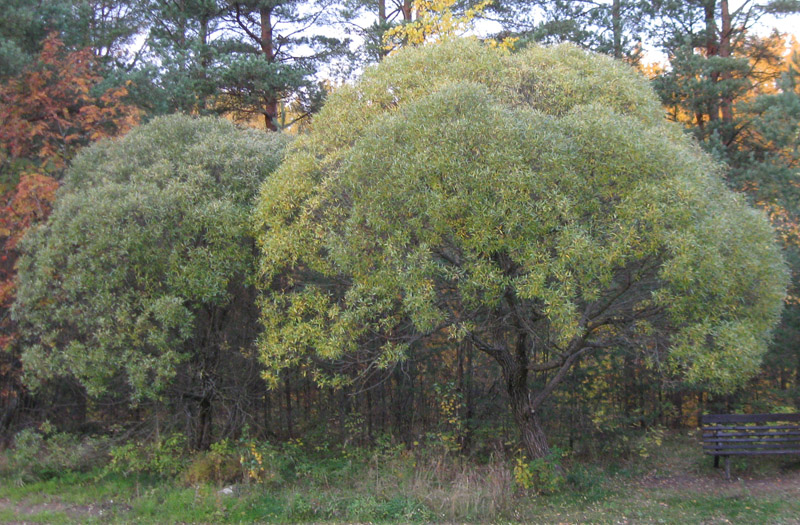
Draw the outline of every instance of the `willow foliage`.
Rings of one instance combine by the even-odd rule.
[[[387,367],[402,359],[408,347],[434,334],[470,339],[502,363],[506,355],[524,369],[553,371],[554,382],[577,358],[614,345],[635,345],[654,359],[665,359],[689,380],[720,390],[730,389],[756,371],[781,310],[788,275],[766,219],[723,185],[720,167],[667,121],[646,80],[622,63],[569,46],[533,47],[513,55],[464,38],[433,46],[403,50],[367,72],[357,84],[336,90],[313,125],[313,132],[295,141],[284,164],[263,186],[255,215],[264,284],[262,357],[274,379],[284,366],[331,364],[357,353],[359,362]]]
[[[181,363],[208,359],[210,346],[217,353],[247,339],[219,333],[229,318],[245,317],[255,264],[249,218],[258,187],[280,162],[286,140],[279,135],[241,129],[222,119],[177,116],[156,119],[119,140],[102,142],[84,151],[75,161],[61,189],[50,219],[26,237],[19,266],[19,290],[13,313],[30,342],[22,357],[30,380],[62,376],[76,377],[92,395],[104,392],[112,380],[124,378],[134,399],[158,395],[171,381]]]

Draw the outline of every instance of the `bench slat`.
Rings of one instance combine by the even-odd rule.
[[[738,455],[769,455],[778,454],[782,455],[787,454],[800,454],[800,449],[783,449],[779,450],[732,450],[718,451],[708,450],[704,451],[705,454],[715,456]]]
[[[703,439],[703,443],[795,443],[800,442],[800,437],[793,438],[789,437],[762,437],[740,438],[732,438],[719,436],[706,439]]]
[[[712,439],[718,437],[744,437],[767,436],[800,436],[800,429],[796,430],[785,430],[773,432],[760,431],[748,432],[741,432],[737,431],[727,432],[718,431],[712,432],[706,432],[702,435],[702,439]]]
[[[702,427],[703,432],[714,431],[719,431],[738,430],[742,431],[753,430],[788,430],[800,428],[800,425],[776,425],[772,426],[766,425],[759,425],[757,426],[706,426]]]
[[[702,425],[713,423],[753,423],[776,422],[784,421],[789,422],[800,422],[800,413],[792,414],[722,414],[702,415]]]
[[[725,450],[728,449],[751,449],[772,450],[776,450],[792,448],[798,448],[798,445],[791,445],[776,443],[778,444],[766,443],[758,443],[748,442],[746,443],[725,444],[717,445],[709,444],[703,445],[703,449]]]

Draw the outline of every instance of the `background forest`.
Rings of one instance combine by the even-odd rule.
[[[476,4],[450,1],[152,0],[95,1],[77,0],[0,0],[0,278],[0,440],[5,447],[21,440],[34,450],[47,436],[73,436],[70,447],[111,438],[112,468],[169,472],[181,470],[168,462],[186,450],[204,451],[219,478],[224,448],[235,442],[252,444],[240,458],[252,478],[270,476],[262,458],[276,449],[256,449],[256,442],[291,448],[430,446],[451,453],[478,454],[514,450],[520,438],[500,364],[474,338],[433,337],[404,347],[390,366],[371,366],[367,354],[352,353],[327,369],[324,379],[310,365],[318,359],[259,354],[288,329],[258,294],[267,269],[251,255],[277,241],[253,237],[250,208],[262,184],[277,168],[292,137],[307,134],[330,92],[347,85],[398,48],[424,45],[467,30],[515,55],[541,44],[569,43],[626,62],[649,79],[668,119],[680,124],[716,162],[723,163],[726,185],[769,216],[791,273],[783,312],[759,372],[734,389],[708,387],[687,381],[650,352],[620,339],[609,350],[572,361],[560,387],[535,407],[553,449],[581,455],[628,454],[666,428],[695,427],[702,412],[800,412],[800,101],[800,42],[765,25],[780,17],[800,22],[800,3],[793,1],[498,0]],[[339,104],[340,119],[324,116],[325,130],[357,119],[358,106]],[[523,378],[532,389],[546,389],[557,370],[544,368]],[[49,352],[65,334],[89,334],[72,338],[59,355]],[[549,471],[531,467],[516,474],[544,478]],[[296,191],[302,192],[303,170],[297,167]],[[131,273],[107,271],[114,260]],[[647,343],[654,350],[666,343],[653,336]]]

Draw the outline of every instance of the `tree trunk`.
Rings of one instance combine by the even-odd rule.
[[[386,0],[378,0],[378,21],[379,25],[384,25],[387,21],[386,4]]]
[[[704,9],[706,28],[706,58],[710,58],[719,55],[719,45],[717,35],[717,28],[715,14],[716,0],[706,0]],[[716,95],[712,93],[708,99],[708,118],[711,123],[719,119],[719,101]],[[709,76],[714,86],[719,81],[720,73],[717,71],[712,71]]]
[[[622,39],[622,28],[621,5],[621,0],[613,0],[612,5],[612,22],[613,44],[613,50],[614,58],[619,59],[623,58]]]
[[[19,398],[16,392],[12,392],[8,399],[4,400],[4,405],[0,414],[0,446],[3,446],[6,436],[10,442],[11,434],[10,429],[15,415],[17,414],[17,408],[19,404]]]
[[[386,387],[388,383],[389,379],[381,380],[378,393],[380,402],[380,413],[379,417],[380,425],[380,432],[383,433],[387,431],[387,398]]]
[[[403,0],[403,3],[401,7],[401,11],[403,16],[403,22],[411,22],[413,19],[413,4],[412,0]]]
[[[459,404],[457,410],[457,416],[462,423],[465,422],[464,403],[466,392],[465,365],[465,346],[469,343],[465,341],[458,345],[457,350],[457,391],[459,398]],[[466,437],[466,433],[462,431],[458,437],[459,441],[460,449],[463,453],[467,450]],[[461,430],[466,430],[466,424],[464,424]]]
[[[797,383],[800,383],[800,358],[798,358],[796,362],[796,377],[795,375],[796,386],[798,386]],[[796,394],[794,400],[794,404],[797,409],[800,409],[800,388],[795,388]]]
[[[473,378],[473,347],[470,341],[468,342],[465,349],[466,353],[466,370],[465,389],[464,393],[465,399],[464,403],[465,407],[465,414],[464,419],[465,423],[464,436],[464,441],[462,449],[465,453],[469,451],[472,442],[474,409]]]
[[[210,395],[204,395],[199,402],[198,419],[198,424],[195,447],[198,450],[204,451],[209,449],[211,443],[212,423],[212,405]]]
[[[271,20],[272,8],[264,8],[260,9],[261,39],[261,48],[268,62],[272,63],[275,58],[273,35],[273,30]],[[278,115],[278,98],[275,93],[271,93],[264,98],[264,112],[265,126],[268,131],[277,131],[278,129],[276,124]]]
[[[415,365],[413,359],[409,359],[406,363],[395,368],[394,372],[395,388],[394,404],[395,422],[395,430],[397,434],[404,442],[409,443],[413,441],[414,416],[415,406],[414,386],[416,371]]]
[[[365,393],[366,400],[366,414],[367,436],[367,441],[372,442],[373,437],[374,433],[373,424],[373,405],[372,400],[371,389],[368,387]]]
[[[508,391],[513,417],[520,433],[521,440],[529,459],[536,459],[548,456],[550,451],[545,434],[538,416],[531,408],[529,400],[527,384],[513,381],[508,383]]]
[[[672,396],[674,406],[676,407],[675,412],[676,412],[676,416],[672,424],[672,428],[680,428],[683,424],[684,419],[683,412],[683,391],[676,391]]]
[[[501,356],[500,362],[506,384],[513,417],[519,431],[521,440],[529,459],[536,459],[546,457],[549,453],[549,447],[540,421],[531,404],[528,385],[528,359],[527,336],[522,332],[518,337],[514,355],[507,353]]]
[[[293,427],[292,404],[292,391],[290,379],[289,379],[288,374],[284,382],[284,392],[286,408],[285,417],[286,415],[286,426],[287,438],[290,439],[293,437],[294,433]]]
[[[732,24],[728,0],[721,0],[720,4],[721,14],[721,27],[719,51],[719,56],[725,58],[731,58],[731,44]],[[723,140],[727,146],[731,144],[733,132],[731,125],[733,118],[733,99],[730,92],[730,86],[725,86],[721,95],[720,107],[722,120],[726,125],[723,131]],[[732,75],[729,71],[725,71],[720,76],[720,80],[724,82],[731,79]]]
[[[199,93],[192,109],[193,112],[202,112],[207,108],[208,100],[211,95],[207,90],[208,72],[211,62],[211,58],[208,45],[210,16],[203,15],[200,20],[200,27],[197,40],[201,51],[200,62],[201,67],[199,76],[204,90]]]
[[[272,419],[271,418],[272,407],[271,400],[271,394],[269,389],[265,385],[263,393],[263,408],[262,419],[263,429],[262,436],[265,438],[270,435]]]

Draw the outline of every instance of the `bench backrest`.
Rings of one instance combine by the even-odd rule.
[[[703,450],[708,454],[722,455],[800,454],[800,414],[722,414],[701,416]]]

